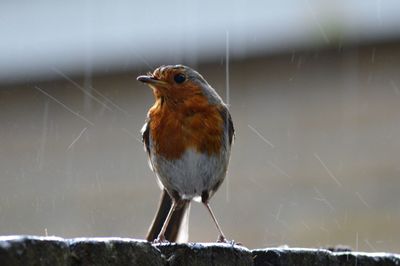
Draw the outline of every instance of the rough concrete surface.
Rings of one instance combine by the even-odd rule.
[[[344,251],[330,251],[326,249],[282,248],[270,248],[250,250],[242,246],[236,245],[215,243],[161,244],[153,244],[142,240],[123,238],[85,238],[65,239],[57,237],[17,236],[0,236],[0,266],[7,266],[22,265],[27,266],[40,265],[63,266],[88,265],[200,265],[325,265],[331,266],[342,265],[400,265],[400,255],[387,253],[371,253]]]

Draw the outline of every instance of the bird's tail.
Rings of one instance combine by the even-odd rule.
[[[168,225],[165,233],[165,237],[168,241],[173,242],[186,242],[188,239],[188,229],[190,202],[186,201],[178,206],[175,210],[172,215]],[[162,192],[158,210],[154,218],[147,235],[146,239],[149,241],[155,240],[160,232],[165,220],[172,205],[172,201],[171,198],[164,188]]]

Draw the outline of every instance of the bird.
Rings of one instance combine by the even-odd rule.
[[[141,131],[143,143],[148,156],[149,166],[155,173],[162,191],[158,209],[145,239],[156,243],[176,242],[180,239],[187,239],[189,209],[192,200],[201,202],[207,209],[219,233],[217,242],[228,242],[211,208],[209,201],[222,183],[226,176],[235,131],[228,107],[217,93],[199,73],[190,67],[182,65],[165,65],[157,68],[152,72],[137,77],[138,81],[143,82],[151,88],[156,102],[148,111],[146,121]]]

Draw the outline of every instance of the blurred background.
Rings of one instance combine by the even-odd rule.
[[[236,128],[236,137],[227,179],[211,203],[227,236],[251,248],[285,245],[300,247],[325,247],[339,244],[351,246],[354,250],[399,252],[400,244],[400,15],[400,4],[397,0],[351,1],[191,1],[79,1],[57,2],[46,0],[36,2],[3,0],[0,7],[0,235],[16,234],[55,235],[65,237],[92,236],[114,236],[143,238],[156,210],[160,192],[154,175],[148,167],[139,132],[153,100],[152,91],[135,80],[138,75],[151,71],[159,65],[182,63],[197,69],[229,104]],[[217,233],[205,209],[195,202],[191,208],[190,241],[215,241]]]

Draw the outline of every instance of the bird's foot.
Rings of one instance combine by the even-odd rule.
[[[165,237],[164,235],[160,235],[155,239],[154,239],[152,243],[155,244],[165,244],[170,243]]]
[[[217,243],[229,243],[229,241],[224,237],[226,236],[220,235],[219,236],[217,240]]]
[[[239,245],[241,246],[243,245],[239,242],[235,242],[234,240],[228,240],[224,237],[226,236],[220,235],[219,236],[217,240],[217,243],[224,243],[229,244],[233,246],[235,245]]]

